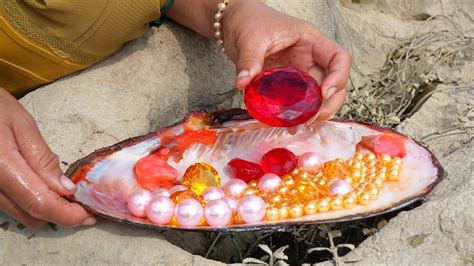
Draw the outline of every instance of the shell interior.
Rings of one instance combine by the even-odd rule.
[[[195,144],[186,149],[181,160],[177,163],[170,161],[170,165],[176,168],[181,177],[189,165],[198,162],[207,162],[218,170],[223,185],[231,178],[226,167],[228,161],[236,157],[251,161],[258,161],[264,153],[274,148],[285,147],[298,155],[310,151],[317,153],[325,162],[337,158],[348,159],[354,154],[356,145],[363,136],[386,133],[389,129],[384,129],[377,126],[351,121],[330,121],[316,127],[299,126],[291,135],[286,128],[275,128],[266,126],[251,119],[244,120],[232,120],[216,125],[209,126],[208,129],[216,131],[218,138],[214,145],[210,146]],[[161,147],[162,139],[159,133],[140,137],[114,147],[106,148],[74,164],[68,171],[69,176],[76,180],[82,173],[73,199],[100,215],[124,221],[161,228],[171,228],[172,226],[162,226],[153,224],[149,220],[135,217],[129,211],[126,204],[127,198],[138,186],[135,180],[133,169],[136,161]],[[410,138],[403,136],[406,140],[405,145],[407,154],[403,159],[403,168],[400,180],[395,183],[387,183],[383,188],[378,199],[365,206],[358,205],[352,209],[347,209],[316,214],[293,219],[282,220],[275,223],[263,222],[253,224],[233,225],[224,228],[198,227],[189,230],[254,230],[298,224],[353,220],[379,214],[401,208],[425,195],[440,181],[444,171],[431,152]],[[178,136],[183,130],[183,123],[167,129]]]

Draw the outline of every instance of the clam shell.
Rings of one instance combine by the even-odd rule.
[[[97,215],[117,220],[155,228],[188,230],[234,232],[243,231],[276,230],[296,225],[328,223],[361,219],[397,210],[423,198],[444,177],[444,171],[439,162],[430,151],[414,140],[395,131],[372,124],[353,121],[331,121],[312,127],[300,126],[291,134],[286,128],[275,128],[266,126],[250,118],[245,110],[233,109],[208,114],[204,113],[190,115],[182,122],[146,135],[126,140],[112,146],[101,149],[72,164],[66,174],[77,183],[77,189],[71,199]],[[164,226],[153,224],[149,220],[135,217],[130,213],[126,205],[127,198],[137,187],[133,172],[136,161],[162,147],[162,136],[170,133],[178,136],[183,133],[185,124],[197,128],[206,128],[217,132],[218,139],[213,146],[206,146],[198,143],[191,146],[184,152],[182,160],[177,163],[170,163],[182,175],[188,166],[196,162],[206,162],[212,164],[220,173],[223,185],[230,179],[225,166],[229,160],[236,157],[257,162],[263,154],[272,148],[285,147],[298,154],[310,151],[317,153],[325,161],[337,158],[348,159],[354,154],[356,145],[363,136],[388,133],[396,134],[406,139],[405,146],[407,154],[403,160],[404,164],[400,180],[396,183],[388,183],[381,191],[379,198],[366,206],[358,206],[349,210],[334,211],[275,222],[263,222],[252,224],[232,225],[221,228],[202,226],[194,228],[184,228],[168,225]]]

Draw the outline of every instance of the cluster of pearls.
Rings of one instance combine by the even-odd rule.
[[[357,205],[367,205],[378,198],[382,186],[387,182],[396,182],[400,177],[402,165],[402,161],[399,157],[392,158],[386,154],[377,156],[372,153],[355,153],[353,157],[348,160],[337,159],[323,163],[315,153],[305,153],[299,157],[298,166],[289,173],[281,177],[276,174],[267,173],[257,180],[253,180],[247,183],[240,179],[230,179],[222,189],[216,186],[208,186],[199,195],[194,191],[183,185],[178,185],[168,189],[161,188],[152,192],[140,188],[132,194],[127,203],[130,212],[137,217],[148,218],[151,222],[162,225],[167,224],[174,226],[191,227],[206,225],[220,227],[232,224],[251,223],[259,222],[263,220],[274,221],[296,218],[306,215],[353,208]],[[202,179],[195,182],[203,182]]]
[[[319,160],[316,155],[307,153],[300,157],[299,167],[281,178],[281,185],[271,192],[266,189],[262,189],[260,183],[255,181],[249,182],[249,186],[242,194],[247,195],[257,195],[263,198],[267,207],[265,217],[266,221],[274,221],[300,217],[306,215],[353,208],[357,205],[367,205],[378,198],[382,187],[387,181],[395,182],[400,178],[402,161],[399,157],[391,158],[388,154],[383,154],[378,157],[372,153],[361,154],[357,152],[350,160],[337,159],[318,165]]]
[[[216,37],[217,41],[217,42],[220,46],[223,53],[225,53],[224,43],[223,42],[222,35],[223,35],[221,30],[222,28],[222,24],[221,22],[223,17],[223,13],[227,5],[230,1],[231,0],[224,0],[223,2],[218,4],[217,7],[218,11],[215,15],[215,20],[216,20],[213,26],[215,30],[214,36]]]

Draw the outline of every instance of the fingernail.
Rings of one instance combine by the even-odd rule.
[[[96,223],[96,219],[94,217],[90,217],[86,219],[85,219],[82,224],[84,226],[90,226],[95,224]]]
[[[77,187],[76,186],[69,178],[64,175],[63,174],[60,178],[60,182],[65,189],[69,191],[75,191],[73,190]]]
[[[336,87],[332,87],[328,89],[325,92],[324,98],[327,100],[328,99],[333,95],[334,95],[336,91]]]
[[[236,77],[237,80],[241,80],[242,79],[250,76],[250,72],[247,70],[243,70],[241,71],[240,71]]]

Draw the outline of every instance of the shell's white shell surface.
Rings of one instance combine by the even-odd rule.
[[[258,162],[263,154],[274,148],[281,147],[287,148],[298,155],[310,151],[319,155],[324,162],[337,158],[348,159],[354,154],[356,145],[364,135],[385,134],[382,129],[355,122],[344,122],[330,121],[316,128],[298,127],[295,134],[290,134],[286,128],[273,128],[261,125],[253,120],[237,122],[229,122],[213,129],[218,132],[217,142],[212,146],[197,144],[190,147],[185,151],[183,159],[179,163],[169,162],[182,176],[189,165],[198,162],[205,162],[213,165],[220,174],[223,186],[229,179],[229,175],[226,168],[228,161],[236,157],[247,160]],[[150,221],[132,216],[126,207],[126,199],[134,190],[137,186],[133,172],[136,161],[160,147],[161,141],[159,137],[153,137],[144,141],[122,149],[109,155],[94,165],[83,180],[78,183],[78,188],[74,196],[76,200],[99,214],[136,223],[151,225]],[[356,219],[398,208],[410,203],[428,192],[441,176],[442,168],[433,162],[437,161],[428,150],[407,137],[405,144],[407,154],[403,161],[403,168],[400,180],[396,183],[390,183],[384,187],[378,199],[367,206],[357,206],[351,210],[332,211],[279,222],[275,225],[287,223],[301,223]],[[250,225],[255,228],[262,225],[272,225],[266,222]],[[233,225],[228,228],[244,228],[249,225]],[[179,133],[181,129],[179,125],[172,129]],[[204,227],[199,227],[199,229],[211,229]]]

